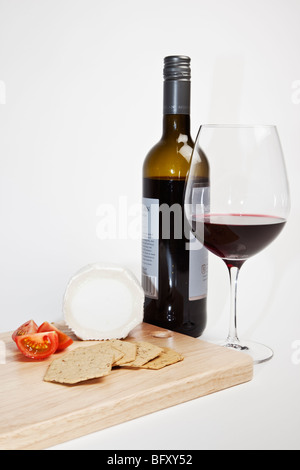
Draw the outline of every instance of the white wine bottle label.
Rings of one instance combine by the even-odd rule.
[[[191,232],[190,236],[189,251],[189,301],[198,300],[207,297],[208,279],[208,252],[201,242],[195,238],[195,237]],[[198,209],[205,214],[209,213],[210,207],[210,191],[209,187],[204,187],[201,185],[193,187],[192,204],[192,212],[196,214]]]
[[[158,299],[159,264],[159,199],[143,198],[142,234],[142,285],[146,296],[154,299]]]

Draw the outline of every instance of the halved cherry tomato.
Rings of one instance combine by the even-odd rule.
[[[22,336],[27,335],[34,334],[38,332],[38,327],[36,323],[32,320],[29,321],[25,323],[21,326],[13,333],[12,338],[15,342],[17,336]]]
[[[21,353],[27,357],[33,359],[39,360],[44,359],[48,357],[54,353],[57,349],[58,345],[58,336],[56,332],[52,331],[53,332],[40,333],[36,333],[31,335],[19,336],[16,337],[16,344]]]
[[[58,337],[58,346],[57,351],[60,351],[65,349],[70,346],[73,342],[73,340],[67,335],[55,327],[54,325],[47,322],[45,322],[38,328],[38,332],[47,332],[54,331],[57,333]]]

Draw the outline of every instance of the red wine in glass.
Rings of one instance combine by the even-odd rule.
[[[286,220],[281,218],[267,215],[237,214],[206,214],[203,216],[193,216],[195,236],[205,245],[207,249],[224,260],[227,265],[237,266],[241,266],[245,260],[261,251],[275,239],[284,227]]]
[[[270,360],[273,356],[272,349],[262,344],[247,340],[240,340],[238,335],[237,320],[237,288],[240,269],[248,258],[257,254],[272,242],[279,234],[286,223],[290,210],[290,197],[288,181],[283,152],[276,126],[252,125],[202,125],[199,130],[194,149],[185,189],[185,214],[191,228],[198,239],[208,250],[222,259],[227,266],[230,278],[230,317],[229,332],[223,346],[246,352],[253,359],[254,365]],[[210,193],[209,204],[202,198],[197,179],[203,164],[203,154],[210,163]]]

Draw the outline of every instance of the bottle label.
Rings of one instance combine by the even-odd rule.
[[[208,252],[198,240],[191,234],[190,244],[189,261],[189,301],[198,300],[207,297],[208,271]]]
[[[201,299],[207,297],[208,277],[208,252],[201,242],[191,233],[190,235],[189,250],[189,300],[191,301]],[[197,209],[204,213],[209,213],[210,203],[210,191],[209,187],[197,186],[196,184],[193,189],[192,200],[193,211]]]
[[[159,199],[147,198],[143,198],[142,234],[142,285],[146,296],[153,299],[158,299],[159,264]]]
[[[160,210],[162,210],[159,199],[151,198],[143,198],[142,242],[142,284],[146,297],[154,299],[158,299],[159,295],[159,230]],[[192,233],[188,231],[188,235],[182,233],[182,236],[190,237],[186,244],[186,249],[189,250],[189,301],[205,298],[207,294],[208,272],[208,252]],[[200,185],[194,188],[193,197],[193,205],[207,213],[209,210],[209,187],[204,187]]]

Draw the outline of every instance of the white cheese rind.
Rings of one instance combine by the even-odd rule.
[[[138,325],[143,321],[143,310],[145,297],[143,289],[135,277],[130,271],[118,266],[95,263],[85,267],[73,276],[66,289],[63,301],[63,312],[65,321],[79,339],[88,340],[124,339]]]

